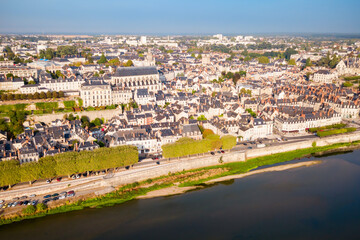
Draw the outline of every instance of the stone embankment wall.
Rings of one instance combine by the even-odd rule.
[[[234,162],[245,161],[245,152],[231,152],[231,153],[220,155],[202,157],[198,157],[186,160],[183,160],[171,163],[165,164],[161,166],[156,166],[149,168],[145,168],[132,173],[130,172],[123,176],[116,176],[110,179],[103,181],[103,186],[114,186],[132,183],[137,181],[141,181],[169,174],[169,173],[180,172],[180,171],[193,169],[211,166],[215,165],[219,165],[221,162],[225,163]]]
[[[77,112],[59,113],[53,114],[37,115],[29,116],[29,118],[30,118],[36,122],[40,122],[49,123],[57,119],[63,119],[64,114],[73,114],[75,117],[78,116],[80,117],[85,116],[89,117],[90,121],[91,121],[97,118],[103,118],[106,120],[108,120],[117,115],[122,113],[122,109],[112,109],[108,110],[88,111]]]
[[[360,140],[360,133],[358,132],[351,133],[338,136],[334,136],[321,139],[303,141],[299,142],[285,142],[281,145],[236,152],[230,152],[222,155],[218,154],[214,156],[200,156],[179,160],[175,160],[150,167],[137,168],[115,173],[114,177],[106,179],[100,176],[80,179],[79,180],[66,182],[54,183],[45,186],[34,186],[18,190],[16,189],[0,193],[0,199],[7,200],[25,195],[35,194],[39,195],[46,194],[53,192],[59,192],[70,188],[75,191],[89,190],[92,189],[95,191],[113,186],[117,186],[130,183],[142,181],[151,178],[157,177],[171,173],[210,166],[220,164],[221,160],[225,163],[232,162],[244,161],[251,158],[273,154],[283,152],[312,147],[312,143],[315,141],[317,146],[324,146],[339,143],[356,141]]]
[[[273,154],[301,149],[308,148],[312,147],[313,142],[315,141],[316,142],[316,146],[322,146],[331,145],[336,143],[340,143],[351,142],[360,140],[360,133],[358,131],[347,134],[335,136],[332,136],[324,138],[313,139],[299,142],[288,143],[284,142],[284,144],[276,146],[272,146],[264,148],[260,148],[249,150],[246,151],[246,159],[258,157]]]

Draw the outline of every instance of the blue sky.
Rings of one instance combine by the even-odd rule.
[[[119,33],[136,34],[199,34],[220,33],[227,34],[262,33],[360,33],[360,0],[217,0],[179,0],[175,1],[169,0],[111,0],[0,0],[0,33],[106,33],[115,34]]]

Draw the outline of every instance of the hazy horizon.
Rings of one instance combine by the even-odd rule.
[[[192,1],[188,0],[178,1],[154,0],[150,1],[141,0],[125,1],[105,0],[100,2],[92,0],[87,1],[53,0],[55,1],[36,0],[30,1],[22,0],[16,1],[6,0],[1,3],[0,16],[0,33],[7,34],[89,34],[93,35],[106,34],[143,35],[209,35],[219,33],[226,35],[247,34],[260,35],[277,34],[360,34],[360,16],[357,12],[360,8],[360,1],[352,0],[318,0],[314,1],[308,0],[297,1],[275,0],[270,1],[266,0],[226,0],[222,1],[210,0],[204,0]]]

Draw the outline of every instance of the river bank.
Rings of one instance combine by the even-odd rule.
[[[261,166],[271,165],[311,156],[311,154],[319,153],[324,154],[329,151],[336,151],[333,149],[339,149],[342,151],[346,149],[352,149],[359,146],[360,141],[349,143],[341,143],[320,147],[315,147],[302,149],[253,158],[243,162],[234,162],[185,171],[173,173],[163,176],[119,187],[113,192],[108,193],[101,196],[87,198],[86,196],[79,199],[75,202],[71,203],[66,202],[60,206],[55,206],[49,209],[31,214],[24,214],[20,213],[1,218],[0,223],[1,225],[23,220],[41,217],[48,215],[84,209],[85,208],[98,208],[126,202],[148,194],[153,191],[157,191],[153,196],[160,196],[160,193],[165,194],[167,192],[159,192],[159,190],[175,186],[177,188],[172,188],[171,193],[177,194],[181,193],[174,189],[178,188],[189,187],[185,188],[185,192],[195,187],[213,180],[214,179],[220,179],[227,176],[230,178],[236,175],[246,173]]]

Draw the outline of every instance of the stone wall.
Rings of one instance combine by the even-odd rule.
[[[108,120],[117,115],[122,113],[122,109],[111,109],[109,110],[88,111],[76,112],[77,113],[72,112],[51,114],[39,115],[30,116],[30,118],[36,122],[40,122],[49,123],[57,119],[63,119],[64,114],[71,114],[71,113],[75,116],[79,116],[80,117],[85,116],[89,117],[90,121],[91,121],[97,118],[103,118],[106,120]]]
[[[231,152],[231,153],[220,155],[201,157],[178,161],[159,166],[155,166],[138,170],[131,173],[129,170],[128,174],[114,177],[110,179],[103,181],[103,185],[106,186],[112,185],[113,186],[121,185],[135,182],[136,181],[141,181],[157,177],[171,173],[187,170],[205,167],[216,165],[220,165],[220,157],[224,163],[233,162],[245,161],[245,152]]]
[[[211,166],[220,164],[220,157],[223,163],[244,161],[251,158],[300,149],[312,147],[312,143],[316,141],[317,146],[323,146],[338,143],[357,141],[360,140],[360,136],[359,131],[347,134],[336,136],[328,137],[321,139],[285,143],[281,145],[255,149],[250,149],[245,152],[231,152],[224,154],[218,154],[214,156],[200,156],[179,160],[173,160],[170,162],[163,162],[159,165],[155,165],[151,167],[136,168],[119,172],[117,172],[111,179],[105,179],[101,176],[80,179],[75,181],[69,181],[57,183],[53,183],[45,186],[34,186],[18,190],[16,189],[0,193],[0,199],[7,200],[25,195],[35,194],[39,195],[46,194],[57,191],[59,192],[69,188],[68,184],[70,184],[70,188],[75,191],[87,190],[92,189],[97,192],[101,188],[121,185],[141,181],[175,172]],[[95,112],[99,113],[100,111]]]

